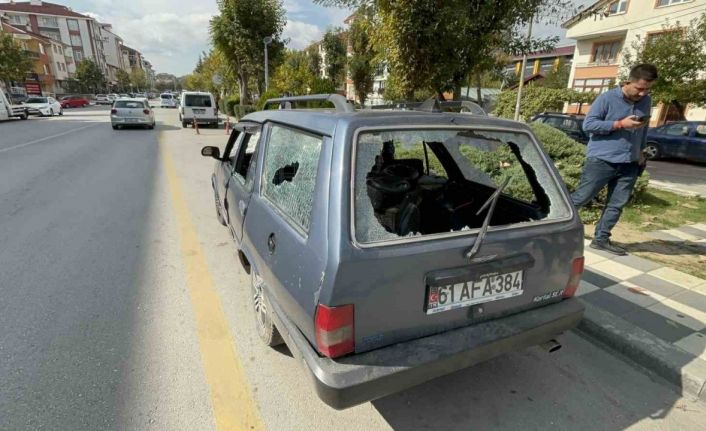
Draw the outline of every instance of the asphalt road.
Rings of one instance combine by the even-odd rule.
[[[687,162],[680,160],[657,160],[655,161],[649,161],[647,169],[650,175],[650,184],[662,188],[678,192],[706,197],[706,165]]]
[[[107,107],[67,110],[65,116],[0,123],[0,387],[0,430],[197,430],[230,429],[223,418],[245,416],[253,429],[288,430],[317,429],[349,430],[502,429],[701,429],[706,421],[706,405],[680,396],[672,387],[575,334],[562,336],[563,348],[552,355],[535,348],[511,354],[388,397],[338,413],[318,401],[300,364],[285,349],[273,350],[259,344],[248,304],[249,279],[239,267],[228,231],[216,222],[209,180],[213,162],[198,155],[202,144],[225,146],[224,130],[202,129],[199,135],[178,125],[175,110],[158,110],[158,129],[113,131],[108,124]],[[222,397],[218,389],[224,380],[234,384],[241,398]],[[218,349],[233,360],[212,360]]]

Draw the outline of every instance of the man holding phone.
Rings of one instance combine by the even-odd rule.
[[[645,159],[643,153],[651,110],[651,99],[648,94],[658,76],[656,66],[649,64],[640,64],[630,69],[629,80],[620,86],[599,95],[593,103],[583,123],[583,130],[590,134],[590,138],[580,184],[572,195],[573,204],[578,208],[586,205],[607,185],[608,193],[606,206],[596,227],[595,236],[589,247],[604,250],[617,255],[626,255],[626,250],[610,242],[611,231],[619,219],[624,205],[628,202],[635,184],[645,167]]]

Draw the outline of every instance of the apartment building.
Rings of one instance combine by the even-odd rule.
[[[99,32],[102,44],[102,55],[105,61],[106,69],[105,77],[107,86],[117,86],[117,70],[127,70],[122,53],[123,39],[114,32],[111,24],[103,23],[99,23]]]
[[[32,69],[24,83],[15,83],[22,84],[26,89],[28,94],[35,95],[39,95],[53,93],[55,89],[55,81],[52,67],[53,59],[51,55],[54,46],[50,39],[29,30],[24,26],[17,26],[10,24],[3,19],[0,23],[3,32],[12,36],[15,41],[27,54],[33,60]]]
[[[534,52],[527,55],[527,59],[525,67],[524,76],[526,78],[533,76],[540,75],[544,76],[552,70],[556,71],[561,65],[567,65],[572,66],[575,48],[574,44],[567,46],[561,46],[551,50]],[[505,69],[505,74],[513,74],[519,77],[522,66],[523,56],[519,55],[511,58]]]
[[[574,39],[576,43],[569,83],[570,87],[582,92],[589,91],[601,93],[618,84],[623,58],[623,51],[632,49],[632,44],[639,37],[644,41],[662,32],[664,26],[668,21],[672,25],[678,22],[685,25],[695,18],[706,12],[706,0],[601,0],[594,3],[564,23],[563,27],[567,30],[567,38]],[[653,108],[651,126],[661,124],[671,119],[674,114],[671,107],[658,105]],[[706,120],[706,109],[690,105],[685,113],[688,120]],[[567,107],[569,112],[576,112],[580,108],[576,105]],[[582,112],[587,112],[587,108],[584,104]]]
[[[103,44],[98,23],[91,17],[77,13],[65,6],[38,0],[32,0],[28,2],[18,2],[0,3],[0,13],[4,14],[13,25],[28,26],[33,32],[61,43],[71,46],[73,62],[77,64],[86,58],[94,61],[106,74],[107,68],[103,53]]]

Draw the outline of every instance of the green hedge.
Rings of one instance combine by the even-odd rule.
[[[225,98],[224,107],[224,111],[227,115],[231,116],[235,116],[235,106],[239,105],[241,99],[237,96],[231,96],[226,99]]]
[[[576,103],[591,103],[597,95],[591,92],[585,93],[566,88],[562,89],[549,88],[536,85],[529,85],[523,88],[523,94],[520,106],[520,117],[526,121],[530,119],[534,114],[547,111],[562,111],[565,102]],[[507,118],[514,118],[517,94],[517,90],[506,90],[501,93],[499,97],[495,108],[493,112],[496,116]]]
[[[259,109],[254,105],[235,105],[234,108],[234,112],[233,116],[237,118],[239,120],[249,113],[255,112]]]

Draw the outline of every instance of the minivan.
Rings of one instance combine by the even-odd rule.
[[[356,110],[341,94],[290,97],[268,100],[265,105],[280,108],[249,113],[235,126],[223,151],[213,146],[202,148],[202,155],[217,160],[211,179],[218,221],[227,227],[244,270],[250,275],[249,298],[257,334],[270,347],[284,342],[308,373],[321,400],[339,410],[369,401],[529,346],[544,344],[549,352],[561,347],[554,337],[575,327],[583,316],[583,307],[575,296],[583,270],[583,225],[557,170],[527,124],[477,114],[444,112],[434,99],[410,110]],[[298,109],[300,103],[332,103],[335,109]]]
[[[216,113],[216,107],[213,94],[205,92],[191,92],[187,91],[182,93],[181,97],[181,101],[179,109],[179,119],[184,129],[195,121],[199,124],[203,124],[215,127],[218,127],[218,117]]]
[[[177,102],[173,95],[169,93],[163,93],[161,94],[160,95],[160,107],[163,108],[176,108],[177,106]]]

